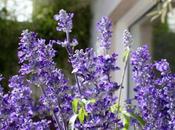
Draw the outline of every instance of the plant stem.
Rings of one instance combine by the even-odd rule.
[[[64,130],[67,130],[66,122],[63,115],[61,110],[60,101],[58,97],[57,98],[58,106],[60,113],[61,117],[63,120],[63,122]]]
[[[123,86],[124,79],[127,68],[128,63],[129,59],[129,57],[130,51],[129,53],[126,60],[124,67],[124,71],[123,71],[121,83],[119,88],[119,92],[118,105],[118,110],[117,111],[119,112],[120,103],[121,97]]]
[[[60,123],[58,118],[57,117],[57,116],[53,110],[52,106],[49,102],[50,107],[51,105],[51,110],[53,114],[53,117],[52,117],[55,121],[57,125],[57,128],[58,126],[60,130],[65,130]],[[40,87],[42,92],[47,99],[47,96],[43,87],[42,88],[42,84]]]
[[[73,55],[73,51],[70,45],[70,43],[69,32],[66,32],[67,44],[68,44],[66,48],[67,52],[71,58]],[[78,79],[78,75],[76,74],[74,74],[75,79],[78,87],[78,91],[81,96],[81,91],[80,84]]]

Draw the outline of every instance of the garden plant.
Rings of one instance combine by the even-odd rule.
[[[68,13],[64,10],[60,10],[53,18],[58,22],[56,29],[58,31],[65,32],[65,40],[53,40],[47,41],[39,37],[36,33],[26,30],[23,31],[21,35],[18,50],[18,55],[20,67],[18,74],[11,77],[9,81],[9,87],[10,89],[8,93],[4,93],[2,87],[0,89],[0,129],[3,130],[64,130],[129,130],[131,126],[132,126],[139,130],[171,130],[175,129],[175,75],[171,73],[169,63],[164,59],[157,61],[152,61],[147,45],[140,47],[135,51],[132,50],[132,46],[133,40],[131,35],[126,29],[124,32],[122,45],[125,46],[125,50],[123,60],[125,64],[123,74],[117,76],[121,76],[122,82],[118,83],[112,80],[111,72],[118,71],[121,69],[117,64],[117,53],[108,54],[111,46],[112,30],[112,22],[106,17],[102,17],[100,21],[97,24],[98,38],[98,42],[102,50],[102,54],[97,54],[92,48],[82,49],[75,49],[78,43],[77,39],[71,37],[73,13]],[[72,72],[69,72],[74,76],[75,82],[73,85],[63,73],[61,69],[57,68],[53,58],[57,53],[53,47],[58,45],[66,49],[68,56],[68,62],[72,67]],[[121,105],[121,96],[126,69],[129,62],[132,66],[132,76],[136,86],[133,88],[135,92],[135,98],[126,100],[125,105]],[[40,93],[39,99],[33,99],[33,91],[39,87]],[[131,105],[133,100],[137,102],[136,106]],[[119,91],[119,95],[116,95],[115,91]],[[3,80],[3,76],[1,76],[0,80]]]

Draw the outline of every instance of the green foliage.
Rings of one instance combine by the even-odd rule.
[[[85,106],[89,104],[89,103],[93,103],[92,104],[96,102],[96,100],[94,99],[87,100],[85,99],[81,99],[81,100],[77,98],[75,98],[72,102],[72,109],[74,113],[74,114],[69,121],[70,125],[71,123],[71,128],[74,128],[73,123],[74,125],[75,121],[77,118],[77,116],[81,124],[82,123],[83,125],[85,117],[88,117],[88,114],[85,109]]]
[[[78,118],[81,124],[82,123],[83,125],[85,117],[86,116],[88,116],[88,114],[84,108],[83,106],[81,109],[80,107],[78,114]]]
[[[123,62],[126,62],[130,53],[130,49],[126,49],[123,54]]]
[[[173,72],[175,72],[175,66],[174,68],[175,64],[175,45],[174,47],[175,39],[175,33],[171,32],[168,28],[168,24],[166,23],[162,23],[159,21],[157,21],[153,26],[153,42],[152,46],[153,50],[152,53],[153,51],[153,56],[154,60],[158,60],[162,58],[167,59],[170,64],[170,66]]]
[[[78,111],[78,106],[79,98],[78,100],[77,98],[73,100],[72,103],[72,109],[74,113],[77,113]]]
[[[17,50],[19,40],[18,36],[19,38],[21,31],[23,28],[24,27],[28,27],[28,23],[19,23],[14,21],[10,21],[2,19],[0,19],[0,73],[2,73],[6,80],[3,81],[3,86],[6,86],[6,90],[7,88],[7,80],[10,76],[15,74],[18,67]]]
[[[125,110],[120,106],[118,105],[120,104],[116,103],[114,105],[110,107],[110,111],[113,113],[118,113],[119,115],[119,117],[122,121],[124,125],[123,129],[121,130],[129,130],[131,122],[131,118],[132,119],[138,120],[136,121],[139,123],[140,127],[144,128],[142,127],[145,126],[145,122],[142,118],[142,117],[138,115],[140,114],[135,114],[134,112],[130,113],[132,112],[128,112]]]

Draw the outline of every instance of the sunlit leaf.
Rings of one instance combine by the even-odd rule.
[[[130,118],[132,118],[124,114],[123,115],[123,121],[124,125],[123,130],[129,130],[130,122]]]
[[[74,112],[75,113],[79,112],[78,111],[78,106],[79,100],[80,99],[76,98],[72,101],[72,109]]]
[[[81,124],[82,123],[83,125],[85,117],[85,116],[89,116],[88,115],[84,108],[80,108],[79,112],[78,113],[78,118]]]
[[[110,107],[110,111],[113,113],[114,113],[119,110],[120,112],[120,105],[119,107],[118,103],[116,103]]]

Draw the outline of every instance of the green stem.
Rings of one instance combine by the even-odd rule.
[[[123,73],[121,82],[119,90],[119,95],[118,102],[118,106],[120,106],[121,97],[123,86],[125,75],[126,72],[129,59],[129,56],[128,56],[124,66],[124,72]],[[119,107],[117,108],[119,109]],[[120,110],[118,110],[118,111],[119,111]]]
[[[68,43],[66,44],[68,44],[66,48],[67,52],[70,57],[73,55],[73,51],[70,45],[70,43],[69,32],[66,32],[66,36],[67,40]],[[80,83],[78,79],[78,75],[76,74],[74,74],[75,79],[78,87],[78,91],[81,96],[81,92]]]

